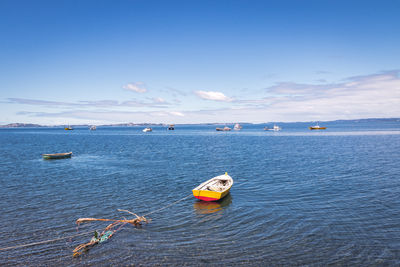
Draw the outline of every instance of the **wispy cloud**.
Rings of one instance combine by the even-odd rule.
[[[295,120],[324,119],[324,120],[335,119],[346,119],[376,117],[394,117],[400,115],[400,84],[399,71],[392,71],[375,74],[347,78],[341,83],[300,84],[298,83],[280,83],[266,89],[266,97],[260,99],[250,100],[239,100],[235,102],[244,108],[251,110],[257,109],[262,112],[269,113],[269,117],[274,116],[282,119],[286,117]]]
[[[166,103],[165,99],[164,99],[160,97],[155,97],[157,98],[152,98],[152,102],[153,101],[156,103]]]
[[[139,93],[145,93],[147,90],[144,83],[142,82],[136,82],[134,83],[129,83],[123,86],[124,89],[126,90],[133,91]]]
[[[288,82],[281,82],[265,89],[261,95],[257,92],[258,97],[251,98],[249,94],[245,94],[248,98],[236,96],[232,98],[220,92],[208,91],[196,91],[195,94],[200,98],[213,101],[228,102],[221,105],[214,104],[200,110],[193,107],[180,105],[182,110],[176,110],[175,102],[171,99],[171,103],[160,97],[149,97],[143,100],[134,99],[123,101],[107,100],[68,102],[18,98],[9,98],[7,103],[38,106],[49,110],[40,112],[22,111],[18,114],[25,117],[62,118],[81,120],[94,120],[106,122],[161,122],[192,123],[226,121],[242,121],[255,122],[278,121],[302,121],[370,118],[398,117],[400,113],[400,71],[387,71],[374,74],[346,78],[335,83],[319,82],[311,84]],[[182,102],[186,104],[183,97]]]
[[[8,98],[6,103],[21,104],[31,105],[48,106],[69,106],[74,105],[78,106],[80,104],[75,104],[66,102],[56,101],[52,101],[33,99],[15,98]]]
[[[182,96],[186,96],[187,94],[187,93],[181,90],[175,88],[169,87],[165,87],[164,89],[160,89],[160,92],[164,92],[168,94],[170,94],[175,97]]]
[[[76,105],[75,103],[71,103],[71,105],[87,106],[104,107],[108,107],[117,106],[121,104],[117,101],[113,100],[100,100],[98,101],[79,101]]]
[[[39,106],[46,107],[55,108],[84,107],[105,107],[141,107],[164,108],[172,105],[162,98],[151,98],[147,101],[135,100],[129,100],[120,102],[115,100],[107,100],[89,101],[67,102],[53,101],[33,99],[17,98],[8,98],[8,103],[15,104],[19,104]]]
[[[154,99],[150,99],[147,101],[132,100],[120,102],[118,106],[123,107],[144,107],[161,108],[165,108],[171,105],[163,99],[161,98],[152,98]]]
[[[93,110],[67,110],[69,111],[53,112],[34,112],[24,111],[18,112],[18,115],[22,115],[30,117],[53,118],[76,119],[76,120],[87,121],[112,122],[149,122],[154,123],[167,122],[172,120],[175,118],[183,117],[185,116],[182,112],[174,111],[152,111],[148,112],[138,111]]]
[[[233,98],[228,97],[221,92],[211,91],[195,91],[195,94],[199,97],[206,100],[218,101],[225,102],[232,102],[233,100]]]

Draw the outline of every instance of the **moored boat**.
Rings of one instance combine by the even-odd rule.
[[[325,130],[326,128],[327,127],[322,127],[317,124],[318,125],[312,126],[310,126],[309,129],[312,130]]]
[[[274,125],[273,128],[265,127],[264,126],[264,130],[269,131],[280,131],[282,128],[276,125]]]
[[[170,124],[168,127],[168,130],[174,130],[174,124]]]
[[[238,123],[237,122],[234,126],[234,130],[241,130],[242,128],[242,126]]]
[[[96,130],[96,126],[94,125],[92,125],[89,129],[93,131],[94,130]]]
[[[74,129],[70,126],[63,128],[66,130],[72,130]]]
[[[223,128],[216,128],[216,131],[231,131],[231,128],[230,128],[226,126]]]
[[[63,153],[47,154],[42,154],[43,159],[58,159],[71,158],[72,154],[72,152],[66,152],[68,153]]]
[[[201,184],[192,190],[194,197],[201,200],[208,201],[216,201],[221,199],[226,196],[229,192],[233,184],[233,179],[226,173],[223,175],[217,176]]]
[[[282,128],[276,125],[274,125],[273,130],[276,131],[280,131]]]

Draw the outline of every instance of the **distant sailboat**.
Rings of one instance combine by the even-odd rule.
[[[93,124],[90,128],[91,131],[96,130],[96,126],[94,125]]]
[[[70,126],[63,128],[66,130],[73,130],[73,128],[69,125]]]

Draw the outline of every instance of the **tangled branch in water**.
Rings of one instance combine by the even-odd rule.
[[[101,243],[109,239],[113,236],[115,232],[119,231],[123,226],[129,223],[136,227],[141,225],[143,222],[147,223],[150,221],[143,216],[139,216],[132,212],[125,210],[117,209],[120,211],[126,212],[136,216],[136,219],[127,219],[125,218],[121,220],[110,219],[94,218],[79,218],[76,222],[78,226],[82,223],[97,221],[107,221],[112,222],[99,234],[94,230],[94,235],[91,240],[87,243],[82,244],[76,247],[73,251],[73,256],[75,257],[79,256],[86,251],[91,247],[99,243]],[[118,226],[120,226],[116,229],[113,229]]]

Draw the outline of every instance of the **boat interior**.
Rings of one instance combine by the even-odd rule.
[[[231,186],[232,182],[231,180],[227,179],[214,179],[216,180],[212,180],[208,183],[202,186],[199,190],[206,190],[218,192],[222,192],[224,191]]]

